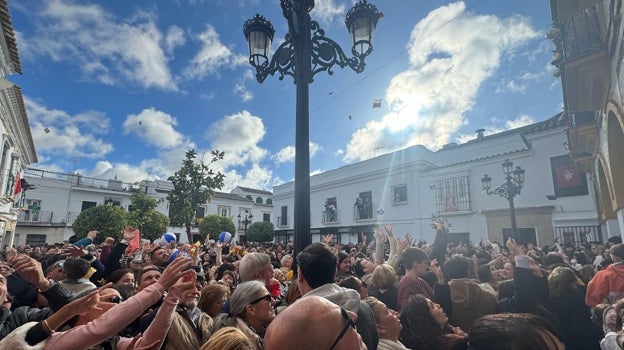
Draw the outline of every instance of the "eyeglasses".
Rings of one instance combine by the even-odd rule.
[[[272,297],[270,294],[269,294],[262,296],[262,297],[255,300],[249,303],[249,305],[253,305],[258,303],[264,300],[271,302],[273,298]]]
[[[342,307],[341,308],[341,314],[346,323],[345,324],[341,331],[333,343],[330,348],[330,350],[333,350],[335,347],[340,341],[344,336],[350,327],[351,327],[355,330],[356,329],[356,325],[351,318],[348,313],[347,310]]]
[[[123,302],[123,298],[119,296],[112,296],[109,300],[105,301],[111,303],[118,304],[122,302]]]

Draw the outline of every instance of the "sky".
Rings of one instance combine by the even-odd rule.
[[[242,29],[244,21],[259,12],[271,21],[276,31],[272,52],[282,43],[288,28],[278,0],[169,0],[165,1],[13,0],[9,3],[23,74],[7,77],[21,87],[39,162],[29,167],[106,179],[117,178],[125,182],[165,179],[180,169],[186,150],[193,149],[207,161],[213,149],[225,152],[224,159],[210,166],[226,175],[224,192],[240,185],[265,190],[294,179],[296,86],[291,77],[269,76],[262,84],[255,81],[255,69],[248,63],[248,48]],[[562,110],[561,84],[551,65],[553,44],[545,35],[552,24],[547,0],[504,1],[494,0],[441,1],[435,0],[370,0],[384,14],[377,26],[371,54],[362,73],[335,67],[333,76],[320,71],[310,86],[310,169],[312,175],[420,143],[435,152],[448,142],[463,143],[477,136],[474,131],[484,127],[486,135],[549,119]],[[351,53],[350,37],[343,21],[354,0],[316,0],[311,16],[346,53]],[[372,107],[375,101],[381,101],[381,107]]]

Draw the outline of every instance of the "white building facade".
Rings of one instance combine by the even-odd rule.
[[[17,216],[20,211],[20,194],[15,192],[15,188],[20,181],[23,170],[29,165],[37,162],[37,157],[31,133],[21,90],[18,86],[9,81],[6,77],[15,74],[22,74],[21,66],[16,38],[13,28],[10,14],[6,0],[0,0],[0,138],[0,240],[11,241],[16,228]]]
[[[311,176],[311,230],[313,243],[320,240],[323,234],[334,234],[334,240],[343,243],[357,243],[361,233],[367,233],[369,242],[375,225],[392,225],[396,235],[411,234],[412,239],[433,242],[432,217],[439,217],[449,225],[449,240],[477,243],[482,239],[501,242],[511,234],[511,224],[509,202],[506,198],[488,195],[482,191],[482,178],[486,173],[491,177],[493,189],[503,184],[505,177],[501,164],[508,159],[525,170],[525,182],[520,194],[514,198],[515,210],[519,239],[524,242],[534,242],[541,245],[552,244],[555,237],[574,244],[591,241],[603,241],[604,226],[599,224],[594,200],[591,191],[593,178],[573,169],[565,144],[566,139],[560,118],[556,116],[546,121],[485,137],[481,130],[475,139],[460,145],[450,144],[434,152],[422,146],[415,146]],[[274,187],[274,220],[277,240],[293,240],[294,182]]]
[[[155,209],[168,217],[169,204],[166,200],[167,196],[173,188],[171,182],[163,180],[142,181],[138,183],[126,183],[116,179],[100,179],[85,177],[78,174],[57,173],[41,170],[27,169],[24,178],[33,187],[23,193],[23,209],[18,215],[14,245],[27,244],[34,246],[57,243],[68,240],[73,234],[72,223],[81,212],[97,205],[112,205],[119,206],[127,210],[131,204],[130,198],[135,191],[141,191],[161,201]],[[247,213],[251,218],[249,224],[256,221],[270,221],[272,210],[272,192],[243,188],[236,188],[231,193],[215,192],[210,201],[197,209],[197,217],[201,218],[207,215],[216,214],[232,219],[237,228],[237,232],[232,232],[234,240],[240,240],[246,231],[243,222],[239,223],[238,215]],[[185,227],[169,227],[168,231],[176,234],[181,242],[187,242]],[[196,239],[199,234],[198,228],[194,225],[191,230]],[[253,194],[253,200],[245,197],[248,194]],[[257,203],[257,197],[262,197],[262,203]],[[4,241],[3,245],[9,245],[8,241]]]

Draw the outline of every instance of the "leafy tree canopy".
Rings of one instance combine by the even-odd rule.
[[[174,226],[185,226],[188,240],[190,243],[192,240],[191,228],[196,219],[196,210],[202,205],[206,204],[213,194],[215,189],[219,189],[223,188],[225,175],[220,172],[216,172],[208,166],[224,158],[224,153],[217,150],[212,150],[210,160],[201,159],[198,163],[196,160],[197,154],[194,149],[187,151],[180,170],[167,179],[172,182],[173,189],[169,194],[167,198],[170,205],[170,211],[169,216]]]
[[[224,231],[230,232],[234,236],[236,232],[236,228],[231,218],[226,217],[214,214],[204,217],[199,226],[199,231],[204,240],[208,235],[212,239],[217,240],[220,233]]]
[[[141,233],[141,238],[153,240],[160,238],[163,233],[166,232],[169,224],[169,218],[156,210],[159,201],[153,197],[141,191],[136,191],[131,197],[131,208],[128,213],[128,224],[134,227],[138,227]]]
[[[77,238],[84,238],[89,231],[97,229],[100,233],[95,240],[96,245],[100,243],[108,236],[120,239],[127,222],[127,211],[118,206],[106,205],[98,205],[81,212],[73,223],[72,228]]]
[[[257,222],[253,223],[248,227],[247,234],[247,240],[253,242],[268,242],[274,240],[274,227],[273,222],[263,221],[261,222]]]

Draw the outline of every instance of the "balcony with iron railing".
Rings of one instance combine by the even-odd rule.
[[[568,18],[560,18],[559,28],[555,28],[560,32],[550,34],[553,38],[559,39],[559,46],[562,50],[563,57],[560,57],[565,61],[570,61],[584,56],[599,50],[606,49],[606,32],[607,20],[605,17],[605,6],[609,6],[603,1],[598,1],[591,6],[580,11],[574,15]]]
[[[19,213],[17,221],[19,225],[20,224],[26,225],[30,224],[43,225],[47,224],[54,225],[62,224],[71,226],[80,213],[81,212],[66,212],[44,211],[39,211],[27,210]]]
[[[338,209],[329,209],[331,210],[326,210],[321,212],[322,223],[325,224],[338,224],[339,222],[339,213],[340,213]]]
[[[286,227],[288,226],[287,217],[277,217],[276,227]]]
[[[370,220],[374,219],[374,212],[373,208],[375,208],[375,204],[373,203],[368,203],[370,204],[365,204],[353,207],[353,220],[356,221],[363,221]]]

